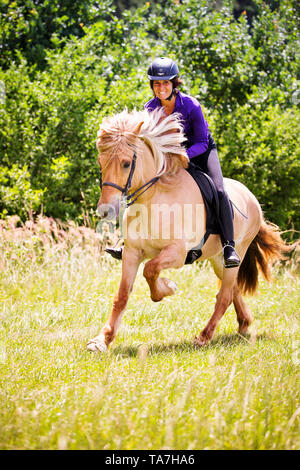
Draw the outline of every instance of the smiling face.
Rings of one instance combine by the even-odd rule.
[[[169,80],[154,80],[153,83],[153,89],[155,96],[159,98],[161,100],[166,100],[171,94],[173,89],[173,85],[171,81]]]

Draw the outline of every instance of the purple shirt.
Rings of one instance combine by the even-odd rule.
[[[204,118],[200,104],[196,99],[188,95],[178,92],[176,98],[175,107],[173,113],[179,113],[182,117],[182,124],[184,129],[184,133],[187,140],[185,143],[187,150],[187,154],[190,159],[204,153],[208,148],[209,143],[208,124]],[[152,111],[157,108],[161,107],[161,102],[159,98],[155,97],[145,104],[144,108]]]

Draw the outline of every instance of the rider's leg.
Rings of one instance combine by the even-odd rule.
[[[219,160],[217,149],[215,148],[203,155],[203,159],[201,162],[201,169],[210,176],[214,183],[219,197],[219,220],[221,232],[221,238],[223,246],[224,262],[225,267],[237,267],[240,263],[240,259],[234,248],[235,246],[234,238],[233,217],[232,208],[227,194],[224,188],[222,171]]]

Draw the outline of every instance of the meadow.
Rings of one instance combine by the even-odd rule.
[[[193,345],[193,338],[204,327],[212,312],[217,291],[217,279],[208,263],[196,264],[168,272],[168,277],[178,283],[179,292],[157,304],[150,300],[147,283],[139,271],[118,336],[107,354],[93,354],[86,350],[86,342],[97,333],[107,317],[120,279],[121,265],[99,251],[105,240],[87,227],[60,227],[52,221],[42,217],[37,225],[32,222],[18,228],[17,221],[1,226],[0,251],[0,449],[136,449],[299,449],[300,389],[299,281],[293,261],[284,266],[275,266],[271,285],[261,279],[257,295],[247,299],[255,319],[248,337],[238,335],[236,316],[232,306],[225,314],[210,345],[200,349]]]

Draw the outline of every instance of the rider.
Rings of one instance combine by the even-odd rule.
[[[219,218],[223,248],[224,264],[226,268],[239,266],[241,260],[235,250],[234,235],[232,213],[229,199],[223,184],[223,178],[216,145],[209,131],[207,122],[204,118],[200,104],[196,99],[188,95],[182,93],[176,88],[183,83],[179,78],[179,70],[177,64],[170,58],[161,57],[154,60],[150,65],[147,74],[155,97],[145,104],[145,109],[152,111],[157,108],[163,107],[166,115],[170,115],[174,112],[179,113],[182,117],[182,122],[186,139],[185,145],[187,154],[190,160],[199,167],[202,171],[210,176],[214,183],[219,197]],[[121,259],[122,255],[122,249],[106,249],[114,258]]]

